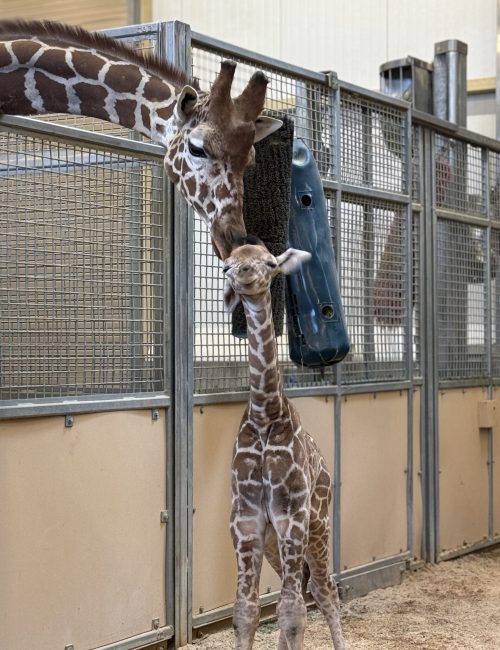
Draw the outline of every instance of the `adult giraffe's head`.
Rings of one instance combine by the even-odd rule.
[[[267,80],[261,72],[255,73],[241,95],[233,100],[230,93],[235,69],[235,63],[224,62],[209,94],[198,91],[187,74],[154,55],[145,55],[101,33],[90,33],[80,28],[47,21],[0,20],[0,113],[27,115],[52,112],[77,114],[100,118],[140,132],[166,148],[165,168],[186,199],[210,227],[216,252],[223,258],[230,254],[234,238],[245,233],[242,211],[243,195],[243,171],[254,159],[253,143],[279,128],[281,121],[259,116],[264,105]]]
[[[234,241],[245,234],[242,209],[243,205],[243,174],[246,168],[254,162],[255,154],[253,145],[280,127],[282,121],[261,115],[264,105],[266,88],[268,81],[262,72],[255,72],[242,93],[237,98],[231,99],[231,88],[236,66],[235,62],[223,61],[220,72],[208,94],[202,94],[189,85],[185,86],[179,94],[174,112],[167,125],[165,136],[166,155],[165,166],[169,176],[195,210],[211,229],[212,238],[216,252],[223,260],[230,254]]]

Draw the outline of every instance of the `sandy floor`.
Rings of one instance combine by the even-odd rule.
[[[380,590],[342,605],[344,633],[350,650],[484,650],[500,650],[500,547],[492,551],[476,554],[423,569],[407,577],[400,586]],[[310,611],[304,646],[306,650],[324,650],[332,648],[328,630],[319,612]],[[234,647],[232,634],[230,630],[206,637],[188,648],[199,650],[216,650]],[[254,650],[268,650],[277,646],[277,629],[275,623],[260,626],[254,645]]]

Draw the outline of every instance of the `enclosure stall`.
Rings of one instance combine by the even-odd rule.
[[[248,394],[246,342],[231,336],[230,317],[223,311],[221,263],[214,257],[207,229],[165,181],[161,148],[99,121],[51,116],[43,119],[2,118],[0,125],[0,515],[2,519],[0,554],[0,647],[13,648],[35,645],[41,650],[166,648],[169,638],[179,647],[211,625],[231,618],[236,569],[228,528],[232,446]],[[262,69],[270,79],[267,101],[269,114],[293,118],[296,135],[313,151],[322,177],[351,343],[349,355],[337,366],[312,370],[290,362],[286,332],[278,341],[284,384],[323,453],[335,479],[332,518],[332,568],[345,599],[398,581],[413,564],[444,559],[500,540],[499,480],[493,464],[499,457],[497,396],[500,289],[496,279],[500,246],[499,145],[411,108],[410,104],[339,81],[334,73],[319,73],[276,61],[191,31],[188,25],[176,22],[144,25],[111,32],[143,49],[149,47],[190,72],[208,89],[224,57],[239,62],[232,93],[240,92],[254,68]],[[267,566],[260,581],[263,612],[269,614],[277,600],[280,583]]]

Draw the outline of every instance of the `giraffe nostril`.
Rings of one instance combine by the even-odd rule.
[[[222,270],[225,275],[228,271],[229,271],[230,267],[231,266],[224,266]]]

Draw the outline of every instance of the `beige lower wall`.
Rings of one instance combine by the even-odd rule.
[[[487,399],[486,388],[469,388],[439,391],[439,428],[440,512],[439,531],[441,552],[451,551],[484,540],[488,534],[488,443],[487,434],[478,428],[478,402]]]
[[[237,576],[234,552],[228,528],[231,498],[231,462],[233,445],[245,407],[244,403],[218,404],[196,407],[194,411],[194,473],[193,496],[195,511],[193,527],[193,616],[233,603]],[[332,398],[318,397],[308,397],[293,400],[300,412],[303,424],[319,445],[331,471],[333,468],[334,430],[334,403]],[[261,593],[279,590],[279,579],[265,561],[261,578]]]
[[[341,566],[345,570],[405,551],[407,547],[406,484],[407,446],[407,394],[398,392],[351,395],[343,398],[341,416],[342,425],[341,456],[342,489],[341,496]]]
[[[165,412],[154,422],[149,410],[83,415],[75,415],[73,428],[65,428],[63,416],[0,422],[0,648],[7,650],[34,648],[38,650],[57,650],[71,644],[78,650],[86,650],[148,631],[154,618],[165,624],[165,525],[160,523],[160,511],[165,508],[165,456]]]

